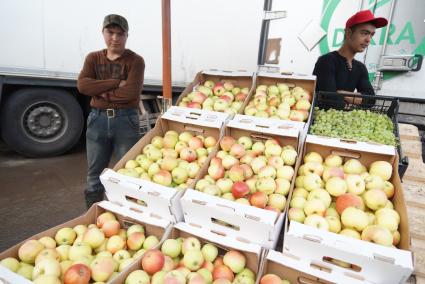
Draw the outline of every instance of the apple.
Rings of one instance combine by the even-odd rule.
[[[231,168],[233,166],[239,164],[239,161],[235,156],[231,155],[226,155],[222,160],[222,164],[223,166],[226,170]],[[238,144],[233,144],[236,145],[240,145]],[[233,146],[232,147],[233,149]]]
[[[238,251],[234,250],[229,250],[231,251],[226,252],[223,258],[223,264],[230,268],[233,273],[238,273],[242,271],[245,267],[246,261],[246,259],[244,255]]]
[[[335,177],[339,177],[343,179],[344,179],[344,171],[341,169],[343,168],[335,167],[328,167],[324,168],[322,177],[325,182],[327,182],[330,178]]]
[[[313,162],[317,162],[317,163],[321,164],[323,163],[323,159],[321,155],[319,153],[315,152],[308,152],[304,157],[304,163]]]
[[[356,239],[361,239],[361,236],[359,232],[353,229],[347,228],[345,228],[338,233],[341,235],[342,235]]]
[[[253,142],[251,138],[247,136],[242,136],[238,139],[237,143],[243,146],[245,150],[251,149],[253,144]]]
[[[140,232],[144,234],[145,232],[145,231],[144,227],[140,224],[135,224],[131,225],[127,230],[126,235],[128,238],[132,233],[136,232]]]
[[[142,249],[139,250],[134,253],[132,257],[134,258],[132,259],[136,259],[142,256],[143,256],[146,251],[146,250],[142,248]]]
[[[265,274],[260,280],[259,284],[282,284],[282,279],[278,276],[274,274]]]
[[[339,177],[331,177],[326,183],[325,189],[326,187],[326,189],[332,196],[337,197],[347,192],[347,185],[344,179],[342,179]]]
[[[54,275],[42,275],[38,277],[36,278],[38,279],[34,279],[33,282],[35,284],[61,284],[61,281]]]
[[[47,236],[45,236],[38,239],[39,242],[43,244],[45,248],[54,248],[56,247],[56,243],[55,239],[52,239],[54,238]]]
[[[326,216],[325,218],[328,223],[329,227],[329,231],[335,233],[339,233],[341,230],[341,225],[340,218],[336,216]]]
[[[185,238],[182,244],[182,252],[183,256],[187,251],[192,250],[201,250],[201,244],[199,240],[197,238],[193,237],[187,237],[189,238]]]
[[[217,142],[216,138],[212,136],[207,136],[209,137],[206,137],[204,141],[204,145],[206,148],[213,147],[217,144]]]
[[[150,284],[150,278],[148,274],[145,271],[141,270],[134,270],[136,271],[132,271],[127,277],[125,281],[125,284]],[[162,281],[161,283],[163,283]]]
[[[182,258],[179,264],[177,269],[176,270],[182,273],[182,274],[186,279],[187,277],[191,272],[188,268],[184,266],[183,259],[184,258]]]
[[[162,282],[160,283],[167,284],[184,284],[186,283],[186,279],[184,274],[181,271],[177,270],[173,270],[171,271],[166,273]]]
[[[196,270],[200,269],[204,261],[204,257],[201,251],[200,250],[192,249],[194,250],[189,250],[184,254],[183,261],[185,267],[192,271],[196,271]]]
[[[142,266],[143,270],[147,272],[148,274],[152,275],[159,271],[163,268],[165,260],[164,255],[160,250],[156,249],[150,249],[143,255],[142,260]]]
[[[258,155],[263,154],[265,150],[265,146],[263,142],[257,141],[259,142],[255,142],[252,146],[252,149],[254,153],[254,154]]]
[[[381,189],[383,190],[385,185],[384,180],[379,176],[371,174],[364,178],[365,184],[365,186],[367,190],[372,189]]]
[[[234,157],[239,159],[243,157],[245,155],[246,151],[244,145],[236,143],[232,145],[230,151],[230,155],[234,156]]]
[[[101,229],[105,236],[106,237],[110,237],[119,233],[120,229],[120,223],[116,220],[107,220],[103,225]]]
[[[304,212],[302,208],[297,208],[293,207],[288,210],[288,216],[289,220],[294,221],[298,221],[296,222],[303,223],[305,219],[305,217],[306,217]]]
[[[124,249],[126,246],[126,240],[124,240],[121,236],[117,235],[112,235],[108,240],[106,244],[106,250],[112,253],[113,254],[120,250]]]
[[[172,180],[172,176],[169,171],[164,170],[160,170],[154,174],[152,178],[152,181],[158,184],[165,186],[171,186]]]
[[[266,157],[274,156],[278,156],[281,155],[282,151],[282,147],[280,145],[276,144],[272,144],[265,147],[265,149],[264,154],[265,152]]]
[[[388,181],[391,178],[392,174],[392,170],[393,170],[392,166],[389,162],[383,161],[375,161],[370,165],[369,172],[372,175],[380,176],[384,181]]]
[[[143,244],[143,249],[148,250],[155,247],[159,242],[158,238],[156,236],[152,235],[149,235],[145,240]]]
[[[276,189],[276,184],[275,180],[271,177],[266,177],[264,178],[259,178],[256,182],[255,186],[258,191],[266,193],[268,195],[274,193],[274,192]]]
[[[263,192],[255,192],[254,194],[250,195],[249,200],[249,202],[252,206],[260,208],[265,208],[266,204],[267,206],[268,196]]]
[[[393,233],[392,231],[393,237],[393,245],[396,246],[399,244],[401,238],[400,233],[401,232],[395,231]]]
[[[302,197],[306,199],[307,199],[309,192],[303,188],[296,188],[293,190],[292,197],[298,197],[296,196]]]
[[[137,250],[141,249],[145,240],[145,234],[139,231],[135,231],[130,234],[127,239],[126,242],[128,249],[133,250]]]
[[[292,198],[290,202],[290,207],[293,208],[297,208],[304,209],[305,205],[307,201],[304,197],[298,196],[296,196]]]
[[[71,246],[69,250],[68,255],[69,260],[73,260],[74,261],[79,259],[85,256],[87,256],[91,255],[92,251],[92,248],[88,243],[84,242],[76,242]]]
[[[328,216],[332,216],[340,218],[340,216],[336,209],[334,207],[331,207],[327,208],[325,213],[325,217]]]
[[[257,177],[252,177],[248,179],[245,182],[247,185],[249,189],[251,194],[255,193],[256,192],[257,192],[256,184],[257,180]]]
[[[41,261],[35,265],[33,270],[32,279],[35,279],[42,275],[51,275],[57,277],[61,276],[61,268],[60,264],[57,260],[50,258],[46,258]]]
[[[275,189],[274,193],[281,194],[284,196],[285,196],[289,193],[290,185],[291,185],[289,181],[287,179],[283,178],[277,178],[275,181],[276,185],[276,189]]]
[[[35,268],[31,265],[27,264],[21,261],[20,266],[17,270],[16,273],[24,277],[29,280],[32,280],[32,276],[33,268]]]
[[[224,177],[225,170],[223,166],[221,164],[213,163],[213,161],[211,161],[210,165],[207,170],[209,175],[215,180],[216,180],[220,179]],[[242,174],[243,176],[243,173]]]
[[[57,251],[56,249],[43,249],[37,256],[35,260],[35,264],[36,264],[45,259],[48,258],[57,260],[59,262],[61,259],[60,255]]]
[[[348,174],[345,179],[347,185],[347,189],[348,193],[352,193],[358,195],[362,195],[365,190],[365,182],[361,176],[360,175],[352,174]]]
[[[235,200],[235,202],[246,205],[250,205],[249,200],[246,198],[239,198]]]
[[[365,207],[363,199],[359,196],[352,193],[347,193],[337,197],[336,202],[336,208],[337,212],[341,215],[344,210],[348,207],[353,207],[362,210],[364,210]]]
[[[0,261],[0,265],[4,267],[5,267],[13,272],[17,272],[21,265],[20,265],[19,261],[15,258],[11,257],[8,257]]]
[[[320,215],[316,214],[312,214],[312,215],[307,216],[304,221],[304,224],[310,226],[314,227],[320,230],[329,231],[329,225],[326,219]]]
[[[244,168],[239,165],[235,165],[231,167],[228,172],[228,177],[234,182],[243,181],[245,178],[244,172]]]
[[[379,189],[370,189],[364,193],[363,197],[368,208],[372,209],[373,210],[377,210],[386,206],[388,199],[384,191]]]
[[[73,227],[73,229],[77,234],[77,236],[80,236],[84,234],[87,229],[87,226],[82,224],[80,224]],[[104,212],[107,213],[111,213],[109,212]],[[103,225],[103,220],[102,223]]]
[[[220,190],[220,191],[222,194],[229,193],[231,190],[233,185],[233,181],[228,178],[222,178],[217,180],[216,185]]]
[[[394,239],[393,241],[393,236],[389,230],[386,227],[378,225],[371,225],[366,227],[363,231],[361,235],[361,239],[367,241],[368,241],[385,246],[392,246]]]
[[[257,174],[259,173],[261,169],[267,165],[266,160],[260,156],[261,157],[257,157],[252,160],[251,166],[254,173]]]
[[[206,262],[213,262],[216,258],[218,254],[218,250],[216,246],[210,243],[208,243],[204,245],[201,250],[203,256]]]
[[[207,269],[211,274],[214,268],[214,266],[213,262],[205,261],[204,262],[201,269],[199,270],[198,271],[198,272],[202,269]],[[206,257],[204,254],[204,258]]]
[[[325,205],[327,209],[330,206],[332,199],[328,191],[318,188],[320,189],[315,189],[308,193],[307,200],[318,199],[322,201]]]
[[[331,154],[326,157],[324,162],[327,167],[340,167],[342,165],[343,161],[342,157],[338,155],[334,154]]]
[[[399,223],[397,219],[393,216],[389,214],[379,214],[381,215],[377,215],[376,218],[375,224],[378,225],[385,227],[392,232],[397,231]],[[388,208],[382,208],[384,209],[388,209]],[[389,210],[393,210],[391,209],[389,209]]]
[[[297,177],[296,176],[295,183],[296,188],[303,188],[304,186],[304,176],[301,175]]]
[[[311,191],[315,189],[322,188],[323,186],[323,182],[319,175],[313,173],[305,176],[303,180],[303,185],[306,190]]]
[[[237,181],[232,185],[232,189],[231,190],[232,194],[236,199],[241,198],[247,195],[250,191],[246,183],[241,181]]]
[[[89,267],[83,264],[74,264],[69,267],[65,272],[63,278],[64,284],[82,284],[89,283],[89,282],[91,278],[91,271]]]
[[[24,243],[18,250],[18,254],[19,258],[20,259],[24,262],[30,264],[34,264],[36,256],[44,249],[44,245],[40,242],[37,240],[29,240]]]
[[[362,165],[359,160],[355,159],[351,159],[346,162],[345,163],[343,166],[344,173],[349,174],[361,174],[362,172]]]
[[[99,282],[105,282],[111,277],[115,270],[115,268],[117,264],[113,258],[109,257],[100,257],[102,258],[98,258],[94,259],[90,266],[93,280]]]
[[[179,185],[187,181],[189,176],[188,177],[188,172],[184,169],[180,167],[177,167],[173,169],[171,173],[172,179],[175,183]]]
[[[310,200],[308,200],[306,201],[304,207],[304,211],[307,216],[314,214],[322,216],[324,216],[325,212],[327,208],[325,204],[322,200],[314,198]]]
[[[286,201],[286,199],[284,195],[280,194],[277,194],[273,193],[275,194],[270,194],[268,197],[267,205],[268,205],[282,212],[285,207]]]
[[[369,222],[369,219],[366,213],[363,211],[354,207],[348,207],[342,212],[341,217],[341,221],[344,226],[344,227],[357,229],[357,231],[361,231],[368,226]]]
[[[162,245],[161,250],[164,254],[173,258],[174,258],[180,255],[182,246],[180,242],[181,241],[179,241],[175,239],[166,239]]]
[[[388,199],[392,198],[394,196],[395,190],[393,184],[388,181],[386,181],[384,182],[384,186],[383,190],[387,196]]]
[[[202,192],[207,193],[205,194],[216,196],[220,196],[221,193],[219,187],[214,184],[208,184],[210,185],[206,185],[203,189]]]

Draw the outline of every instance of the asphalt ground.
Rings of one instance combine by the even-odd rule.
[[[82,142],[68,153],[58,157],[35,159],[26,158],[14,152],[0,142],[0,214],[1,218],[0,227],[0,252],[38,233],[76,217],[85,212],[85,204],[83,196],[83,191],[85,187],[86,173],[87,168],[85,150]]]

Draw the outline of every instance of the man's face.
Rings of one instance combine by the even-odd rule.
[[[125,50],[125,46],[128,35],[126,32],[119,27],[115,26],[109,26],[103,29],[103,35],[107,49],[115,53],[121,53]]]
[[[350,30],[352,29],[347,29],[346,34],[346,42],[352,50],[354,53],[363,52],[368,46],[372,38],[375,33],[376,27],[373,25],[369,23],[364,23],[366,24],[359,24],[359,25],[355,27],[354,31]]]

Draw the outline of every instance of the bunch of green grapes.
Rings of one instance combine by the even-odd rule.
[[[391,120],[387,115],[381,114],[367,110],[359,110],[345,111],[332,109],[326,110],[321,110],[315,107],[314,114],[314,122],[310,130],[310,134],[349,139],[366,142],[374,142],[388,145],[397,146],[397,140],[394,134],[393,124]]]

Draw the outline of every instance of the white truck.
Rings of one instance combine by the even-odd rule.
[[[340,47],[345,20],[356,11],[367,8],[375,10],[375,14],[389,18],[391,23],[387,37],[385,28],[378,30],[373,43],[358,59],[366,63],[378,94],[395,96],[410,102],[408,114],[412,112],[412,107],[423,117],[425,111],[412,102],[425,102],[425,89],[419,84],[425,80],[425,72],[420,70],[421,56],[425,54],[425,6],[422,0],[322,0],[264,0],[172,0],[171,4],[172,50],[172,69],[173,91],[178,94],[187,83],[191,82],[197,72],[204,69],[240,70],[257,71],[259,67],[300,74],[311,74],[318,56]],[[130,28],[127,46],[145,58],[146,66],[144,94],[160,95],[162,88],[161,0],[144,1],[124,0],[119,2],[110,0],[75,1],[55,0],[3,0],[0,5],[0,22],[3,28],[0,50],[0,106],[2,139],[15,150],[27,156],[44,156],[61,154],[73,147],[81,137],[84,127],[84,119],[88,109],[88,98],[79,94],[76,88],[76,79],[88,52],[104,48],[101,26],[104,15],[112,13],[121,14],[128,19]],[[276,49],[271,49],[272,43],[281,43]],[[379,71],[384,69],[405,71]],[[286,12],[275,13],[266,10]],[[263,60],[266,53],[270,56]],[[264,39],[269,39],[269,46]]]

